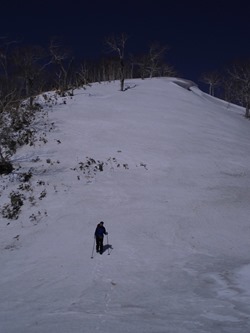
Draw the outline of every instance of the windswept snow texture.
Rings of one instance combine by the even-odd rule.
[[[48,126],[45,134],[47,142],[21,148],[12,160],[21,167],[14,175],[1,177],[1,208],[7,202],[10,191],[18,191],[26,197],[18,220],[1,219],[0,230],[0,329],[1,333],[92,333],[96,332],[109,333],[246,333],[250,331],[250,123],[243,117],[244,109],[210,97],[191,84],[176,84],[177,79],[160,78],[156,79],[127,81],[127,91],[119,92],[119,82],[97,84],[75,92],[75,97],[61,98],[48,110]],[[101,220],[109,233],[105,239],[106,251],[91,258],[94,247],[94,230]],[[30,171],[33,175],[28,183],[33,190],[21,189],[16,174]]]

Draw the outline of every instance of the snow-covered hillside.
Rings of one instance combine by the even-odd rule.
[[[42,139],[33,146],[22,147],[12,159],[17,170],[12,176],[1,176],[0,201],[1,210],[9,203],[9,194],[18,193],[23,201],[18,220],[0,219],[0,333],[95,333],[126,333],[250,333],[250,203],[250,124],[243,116],[243,109],[211,97],[181,80],[165,78],[126,81],[127,91],[119,92],[119,82],[95,84],[85,90],[77,90],[73,98],[60,98],[51,102],[44,100],[44,107],[48,109],[47,127],[41,130]],[[109,234],[105,238],[106,250],[102,256],[93,252],[95,227],[102,220]],[[19,182],[21,176],[28,175],[26,181]]]

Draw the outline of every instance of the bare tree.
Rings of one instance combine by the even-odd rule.
[[[222,78],[221,83],[222,89],[223,87],[224,97],[223,95],[224,100],[230,103],[231,102],[236,101],[237,97],[236,98],[237,94],[236,93],[237,89],[235,86],[235,82],[231,79],[232,78],[227,76],[229,75],[224,75]]]
[[[58,66],[58,70],[56,74],[57,78],[58,91],[59,90],[61,95],[63,96],[68,89],[73,88],[70,84],[70,78],[71,80],[70,74],[73,61],[73,57],[71,56],[69,51],[62,47],[62,44],[56,39],[52,39],[50,43],[49,50],[52,58],[52,62],[54,63]]]
[[[20,96],[18,92],[17,94],[17,91],[13,85],[12,90],[10,88],[6,89],[5,84],[5,79],[3,82],[0,78],[0,113],[4,113],[9,110],[12,108],[10,107],[16,106],[20,101]]]
[[[112,81],[118,79],[120,79],[120,64],[116,57],[112,56],[113,57],[108,57],[101,59],[100,63],[97,65],[99,68],[101,79],[101,81]]]
[[[75,83],[76,87],[85,86],[89,83],[89,69],[85,61],[84,63],[80,64],[79,68],[78,69],[75,73]]]
[[[201,81],[209,85],[209,94],[213,96],[215,95],[215,87],[220,85],[221,81],[221,77],[219,73],[215,71],[211,71],[213,72],[208,72],[203,74],[201,78]]]
[[[10,41],[7,37],[2,37],[0,40],[0,113],[4,112],[12,106],[20,97],[20,86],[17,81],[15,75],[15,70],[12,57],[13,51],[13,46],[19,42],[15,40]]]
[[[14,46],[20,43],[20,41],[16,40],[10,40],[6,37],[0,37],[0,71],[2,79],[4,77],[7,84],[10,77],[10,73],[12,72],[11,68],[12,66],[12,62],[10,56],[13,50],[13,46]]]
[[[138,75],[143,79],[147,78],[149,73],[148,67],[149,61],[148,55],[142,54],[144,55],[138,55],[134,57],[133,55],[132,61],[135,66],[136,64],[136,68],[138,69]]]
[[[176,74],[176,73],[173,67],[165,63],[164,58],[165,53],[168,48],[167,46],[162,46],[157,42],[155,42],[150,44],[148,53],[147,54],[143,54],[132,58],[133,63],[138,67],[140,77],[143,79],[147,77],[151,78],[157,76],[172,76]]]
[[[46,55],[45,51],[42,47],[38,46],[24,46],[26,47],[16,48],[12,55],[13,63],[15,64],[15,68],[16,74],[19,79],[20,84],[20,78],[23,82],[23,88],[25,97],[29,97],[30,101],[30,107],[34,106],[33,105],[34,96],[37,92],[38,94],[39,78],[45,67],[51,63],[50,61],[44,62]]]
[[[177,75],[177,73],[173,66],[163,63],[161,67],[161,69],[159,73],[160,76],[165,76],[172,77]]]
[[[147,67],[148,67],[149,76],[151,79],[154,75],[155,76],[159,75],[160,72],[162,67],[162,61],[165,53],[168,48],[166,47],[168,46],[161,46],[158,42],[154,42],[153,44],[152,42],[149,48],[148,59],[148,63]]]
[[[120,76],[120,90],[123,91],[124,91],[125,71],[124,67],[125,67],[124,61],[125,51],[125,45],[127,41],[128,38],[126,34],[123,33],[118,37],[113,36],[111,37],[106,38],[105,43],[108,46],[109,50],[107,51],[111,52],[115,52],[119,57],[120,67],[119,66]]]
[[[237,100],[238,100],[239,103],[245,107],[245,117],[248,118],[250,117],[250,110],[249,112],[250,104],[250,61],[245,61],[243,62],[239,62],[234,64],[228,71],[229,76],[233,83]]]

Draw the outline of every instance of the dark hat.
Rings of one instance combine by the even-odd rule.
[[[102,222],[101,220],[100,224],[104,224],[103,220]]]

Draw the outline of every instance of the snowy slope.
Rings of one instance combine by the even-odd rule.
[[[187,89],[176,83],[177,79],[160,78],[148,80],[132,80],[126,82],[128,90],[119,92],[119,82],[95,84],[85,90],[77,90],[73,98],[60,98],[50,107],[44,102],[48,112],[47,126],[43,135],[47,142],[38,141],[35,146],[21,148],[12,160],[21,167],[11,179],[5,175],[1,180],[1,208],[7,202],[10,191],[19,191],[25,198],[19,218],[13,221],[2,219],[0,226],[0,296],[0,333],[77,333],[81,332],[126,333],[209,333],[244,333],[250,331],[250,242],[250,204],[250,123],[243,118],[244,110],[211,97],[194,87]],[[95,254],[91,260],[96,224],[102,219],[109,234],[105,240],[106,250],[102,256]],[[18,174],[31,171],[28,189],[20,189]]]

